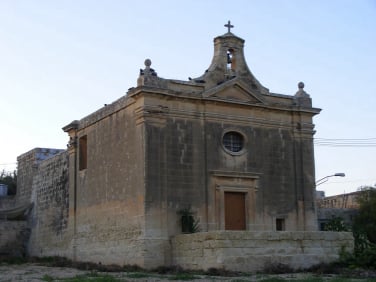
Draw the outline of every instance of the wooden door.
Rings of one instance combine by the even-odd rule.
[[[225,230],[246,230],[246,219],[245,214],[246,216],[245,205],[245,193],[233,192],[225,192]]]

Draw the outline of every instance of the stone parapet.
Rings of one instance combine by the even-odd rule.
[[[260,232],[236,231],[214,231],[191,234],[176,235],[172,240],[173,265],[178,265],[186,269],[199,269],[206,270],[210,268],[219,268],[234,271],[250,272],[261,271],[274,265],[285,265],[293,269],[305,269],[323,263],[329,263],[338,259],[341,249],[352,251],[354,246],[352,233],[348,232],[271,232],[262,231]]]

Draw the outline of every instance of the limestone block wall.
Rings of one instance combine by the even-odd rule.
[[[236,231],[215,231],[190,234],[184,234],[175,236],[172,241],[173,264],[188,269],[198,269],[221,268],[236,271],[250,272],[263,270],[274,265],[281,264],[286,265],[294,269],[304,269],[322,263],[328,263],[338,259],[341,248],[350,251],[354,248],[352,233],[346,232],[276,232],[262,231],[258,232]]]
[[[146,245],[148,238],[145,239],[145,201],[144,166],[144,126],[141,120],[136,122],[134,115],[135,110],[139,108],[138,102],[122,98],[117,101],[80,120],[77,131],[71,137],[78,137],[78,146],[70,151],[70,218],[73,222],[73,259],[105,264],[137,264],[144,267],[148,267],[145,261],[149,254],[149,249]],[[128,101],[131,105],[127,106]]]
[[[0,197],[0,210],[3,210],[13,208],[15,207],[16,199],[17,198],[13,195],[8,196]]]
[[[64,256],[69,250],[71,240],[71,236],[68,231],[68,210],[69,206],[68,179],[68,153],[65,151],[40,163],[33,179],[32,186],[31,202],[34,204],[29,221],[31,229],[31,235],[28,247],[29,255],[34,256],[42,256],[59,255]]]
[[[128,216],[127,209],[131,203],[130,202],[117,202],[113,201],[108,204],[97,205],[93,207],[78,210],[76,228],[73,241],[74,247],[74,259],[81,261],[88,261],[96,263],[109,264],[116,264],[120,265],[133,264],[144,266],[144,255],[147,251],[143,237],[142,226],[136,224],[136,218]]]
[[[12,221],[0,220],[0,256],[24,256],[26,251],[25,244],[27,240],[29,235],[29,230],[26,221]]]
[[[30,202],[30,199],[32,191],[32,186],[34,177],[38,171],[38,165],[45,160],[58,154],[64,151],[60,149],[42,148],[35,148],[21,155],[17,158],[18,166],[17,184],[16,205],[22,205]]]

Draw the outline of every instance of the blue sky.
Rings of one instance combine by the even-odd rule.
[[[124,95],[129,87],[135,87],[139,70],[146,58],[151,58],[153,67],[161,77],[185,80],[201,75],[210,64],[213,53],[213,38],[226,32],[225,24],[229,19],[235,26],[232,32],[245,40],[245,56],[249,67],[258,80],[272,92],[293,95],[297,90],[297,83],[303,80],[316,108],[323,108],[322,113],[314,118],[317,132],[315,137],[333,139],[330,146],[315,146],[317,179],[338,172],[346,172],[346,178],[332,178],[317,188],[330,195],[354,191],[361,185],[374,185],[376,181],[375,157],[376,153],[376,0],[329,1],[311,0],[218,1],[213,0],[171,1],[32,1],[0,0],[0,86],[1,110],[0,169],[14,169],[17,156],[35,147],[65,148],[68,138],[61,128],[75,119],[79,119]],[[347,142],[352,146],[338,147]],[[348,141],[342,139],[362,139]]]

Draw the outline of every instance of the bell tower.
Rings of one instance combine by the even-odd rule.
[[[229,20],[228,23],[224,25],[229,30],[224,34],[215,38],[214,39],[214,55],[211,63],[209,67],[203,75],[193,80],[196,81],[205,82],[205,88],[208,89],[214,87],[234,78],[239,78],[243,80],[248,84],[250,84],[253,90],[258,92],[261,94],[268,94],[269,90],[261,85],[261,84],[254,76],[249,69],[246,62],[244,54],[244,39],[238,37],[231,32],[231,28],[235,28],[234,27]]]

